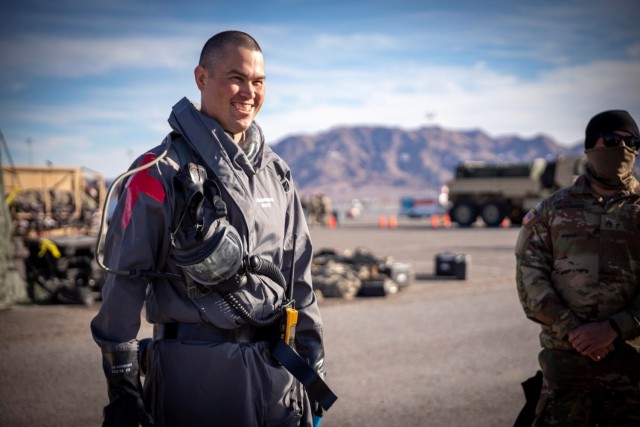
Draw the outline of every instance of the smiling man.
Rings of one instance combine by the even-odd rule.
[[[200,108],[184,98],[175,105],[168,120],[173,130],[161,145],[140,156],[132,167],[143,167],[127,179],[107,234],[104,262],[112,271],[104,282],[102,307],[90,326],[95,340],[101,347],[109,397],[104,414],[104,426],[283,426],[309,426],[320,423],[322,393],[309,395],[291,373],[280,364],[282,353],[291,356],[293,346],[314,376],[314,385],[323,384],[324,362],[322,323],[311,281],[312,246],[303,211],[287,164],[270,149],[255,119],[265,98],[265,74],[263,54],[257,42],[245,32],[225,31],[207,40],[194,73],[196,84],[201,93]],[[154,325],[154,341],[144,346],[137,340],[140,324],[140,312],[145,303],[147,320]],[[287,331],[296,333],[283,342],[280,327],[288,319]],[[138,371],[147,371],[143,389]]]
[[[201,111],[218,122],[232,137],[235,142],[241,142],[245,131],[249,128],[262,105],[265,95],[265,88],[264,61],[262,53],[257,43],[237,37],[238,43],[230,43],[214,37],[208,41],[203,50],[199,64],[194,71],[196,83],[201,93]]]

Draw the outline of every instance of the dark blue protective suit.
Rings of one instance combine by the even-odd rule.
[[[296,380],[271,357],[268,328],[257,332],[217,292],[189,297],[185,283],[164,278],[146,279],[109,274],[104,285],[102,306],[91,324],[92,335],[102,350],[111,403],[105,408],[105,425],[137,425],[130,414],[141,407],[141,393],[147,410],[156,426],[218,426],[311,425],[310,401],[296,384]],[[174,106],[169,122],[174,131],[171,145],[188,143],[209,176],[216,180],[229,212],[228,219],[241,235],[246,253],[272,261],[288,279],[294,262],[294,297],[299,314],[296,341],[297,352],[318,372],[323,373],[322,323],[311,281],[312,246],[307,226],[288,166],[266,144],[261,130],[255,122],[246,132],[244,147],[247,153],[226,134],[216,121],[203,114],[185,98]],[[105,247],[104,264],[115,270],[145,270],[182,274],[170,255],[170,234],[177,198],[173,181],[183,162],[173,146],[167,156],[154,166],[131,176],[126,183],[109,226]],[[133,357],[138,348],[137,336],[141,320],[141,310],[146,303],[146,320],[159,325],[200,324],[222,332],[242,330],[242,334],[229,333],[227,338],[208,339],[197,336],[166,336],[151,342],[143,394],[137,380],[138,361]],[[262,275],[250,274],[246,285],[233,294],[252,317],[265,319],[282,306],[285,292],[281,285]],[[134,165],[148,163],[161,154],[166,145],[161,145],[144,154]],[[146,423],[152,420],[142,417],[139,422]],[[292,254],[294,233],[297,240]],[[268,166],[273,161],[279,168]]]

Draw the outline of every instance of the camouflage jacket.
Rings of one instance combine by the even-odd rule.
[[[557,191],[539,204],[525,216],[516,246],[516,275],[518,294],[527,317],[543,326],[539,339],[544,348],[571,349],[566,335],[580,324],[610,319],[614,321],[620,330],[622,338],[640,350],[640,183],[634,179],[631,186],[606,200],[592,191],[582,175],[573,185]]]

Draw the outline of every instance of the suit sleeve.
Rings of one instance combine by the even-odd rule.
[[[170,204],[165,202],[168,195],[165,187],[160,163],[148,169],[138,172],[127,179],[108,229],[104,251],[104,263],[110,269],[125,272],[146,270],[157,271],[167,244],[167,228],[170,223]],[[132,348],[137,348],[135,341],[141,322],[141,311],[146,295],[147,280],[139,277],[107,273],[102,291],[103,299],[99,312],[90,324],[94,339],[104,351],[117,347],[122,349],[123,343],[132,343]],[[153,161],[155,154],[147,153],[135,165]]]
[[[296,302],[296,307],[299,311],[298,316],[298,324],[296,330],[296,348],[299,354],[321,375],[325,375],[322,321],[315,294],[312,286],[311,267],[313,252],[312,244],[308,228],[302,207],[297,193],[294,189],[288,208],[287,222],[286,226],[287,232],[286,240],[293,243],[294,233],[296,236],[295,255],[292,251],[292,245],[289,245],[283,256],[285,276],[288,280],[289,269],[287,266],[291,265],[291,258],[294,257],[295,272],[294,289],[294,298]]]

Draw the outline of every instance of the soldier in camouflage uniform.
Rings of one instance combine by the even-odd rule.
[[[638,126],[627,111],[613,110],[595,115],[586,127],[585,152],[588,162],[585,173],[572,185],[553,194],[525,216],[516,247],[517,269],[516,277],[519,297],[527,317],[541,325],[540,341],[543,348],[538,357],[544,377],[542,393],[537,407],[535,425],[582,426],[640,426],[640,184],[633,175],[633,167],[640,145]]]

